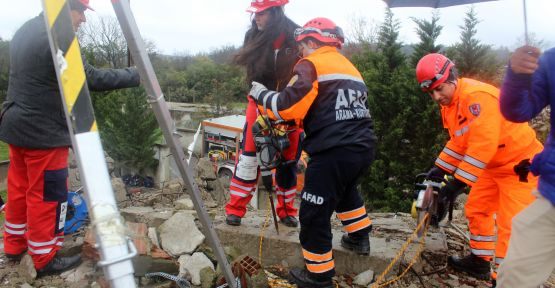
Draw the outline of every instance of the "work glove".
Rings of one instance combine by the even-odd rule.
[[[447,173],[442,169],[434,165],[431,169],[427,172],[426,179],[430,180],[434,180],[437,182],[441,182],[444,178]]]
[[[249,94],[257,103],[260,96],[263,92],[268,90],[264,85],[255,81],[253,81],[252,84],[251,90],[250,90]]]
[[[523,182],[527,183],[528,181],[528,179],[527,178],[530,171],[530,165],[531,167],[530,159],[525,159],[521,161],[518,164],[514,166],[514,171],[519,177],[519,182]]]
[[[446,185],[441,188],[438,195],[437,219],[432,219],[433,224],[438,225],[436,224],[440,222],[444,219],[448,212],[452,213],[452,209],[455,201],[457,197],[467,186],[465,183],[455,178],[453,178],[446,183]]]

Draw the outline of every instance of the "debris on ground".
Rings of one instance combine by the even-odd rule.
[[[118,207],[126,223],[129,234],[140,254],[133,260],[138,287],[178,287],[185,284],[203,288],[215,287],[222,278],[222,273],[212,250],[206,241],[192,201],[185,191],[182,180],[173,180],[154,187],[127,187],[120,178],[113,178],[112,182],[118,196]],[[246,234],[232,237],[246,241],[249,249],[236,245],[223,245],[224,250],[235,272],[243,274],[241,280],[250,287],[295,288],[287,281],[289,268],[303,264],[298,247],[288,254],[281,248],[298,244],[298,228],[279,227],[282,234],[276,235],[274,230],[263,226],[267,212],[250,209],[245,217],[242,226],[235,231],[251,230],[252,237],[248,238]],[[445,223],[438,228],[430,228],[427,239],[426,248],[415,263],[402,278],[388,286],[393,288],[472,287],[491,287],[491,283],[454,271],[446,265],[448,255],[469,253],[467,241],[467,224],[462,210],[455,210],[453,222],[449,225]],[[19,263],[9,262],[2,251],[0,254],[0,287],[108,287],[108,282],[104,277],[102,269],[96,266],[99,258],[91,225],[87,223],[78,229],[76,233],[66,236],[63,249],[58,252],[66,256],[81,254],[84,260],[80,266],[59,275],[36,278],[36,272],[28,255]],[[385,249],[399,248],[416,228],[415,220],[407,213],[373,213],[372,250],[370,257],[385,257]],[[218,181],[208,161],[201,161],[195,177],[208,213],[217,228],[222,223],[227,189]],[[363,265],[356,270],[342,271],[340,265],[347,265],[358,257],[345,250],[339,250],[337,256],[338,275],[333,278],[338,287],[370,287],[388,263],[380,264],[374,268]],[[400,258],[400,262],[386,278],[391,279],[404,271],[414,255],[416,249],[410,248],[408,252]],[[332,224],[336,236],[341,236],[341,223],[334,218]],[[555,288],[555,273],[543,287]],[[259,255],[259,246],[262,242],[264,250],[263,255]],[[462,209],[465,200],[461,200],[456,209]],[[216,229],[221,238],[226,232]],[[78,187],[78,177],[72,183]],[[253,250],[249,254],[242,250]],[[259,234],[264,234],[260,242]],[[348,259],[342,262],[339,258]],[[229,242],[227,238],[221,242]]]

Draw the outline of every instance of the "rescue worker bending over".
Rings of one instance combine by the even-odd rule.
[[[64,227],[68,197],[67,182],[68,149],[71,143],[45,24],[44,15],[41,14],[27,22],[16,32],[10,44],[10,72],[7,98],[3,105],[0,129],[0,139],[9,144],[10,165],[8,170],[7,189],[6,220],[4,224],[4,247],[7,258],[13,261],[19,260],[25,253],[29,253],[39,276],[48,274],[59,273],[80,263],[80,255],[64,257],[56,254],[64,242]],[[137,86],[141,83],[138,72],[135,68],[119,69],[96,69],[85,62],[85,71],[88,87],[92,90],[100,91]],[[85,12],[89,7],[89,0],[69,0],[72,23],[58,23],[77,30],[81,23],[86,21]]]
[[[537,177],[530,175],[526,183],[519,180],[519,176],[515,172],[515,167],[525,159],[530,159],[544,147],[536,138],[534,130],[524,123],[520,124],[509,122],[502,117],[499,107],[499,90],[491,85],[467,78],[457,78],[455,64],[442,54],[428,54],[419,61],[416,68],[416,76],[422,90],[428,93],[441,107],[441,113],[444,127],[448,129],[450,139],[434,163],[436,167],[430,174],[441,177],[446,173],[453,174],[455,178],[441,189],[440,193],[444,195],[455,193],[469,185],[471,189],[465,208],[465,213],[469,222],[471,254],[463,257],[449,256],[448,263],[456,270],[464,271],[478,278],[495,280],[496,272],[491,273],[490,261],[495,257],[496,267],[502,262],[506,254],[511,232],[511,219],[534,200],[531,192],[537,183]],[[497,239],[495,233],[497,223]]]
[[[246,76],[248,83],[255,81],[262,83],[268,87],[281,91],[286,85],[292,75],[293,67],[298,60],[295,41],[293,37],[294,30],[299,27],[284,14],[284,6],[290,1],[286,0],[252,0],[251,4],[247,11],[254,14],[251,27],[246,33],[243,46],[234,59],[236,63],[246,68]],[[241,149],[230,184],[230,198],[225,207],[226,215],[226,221],[228,225],[239,226],[246,212],[247,205],[256,191],[260,172],[256,156],[256,150],[252,128],[257,118],[258,114],[256,103],[249,97],[246,113],[246,121],[243,131],[243,139],[241,145]],[[280,222],[289,227],[298,227],[297,209],[294,205],[294,201],[297,195],[297,170],[296,161],[291,161],[299,158],[300,129],[296,129],[288,135],[290,147],[284,150],[283,156],[288,163],[277,166],[275,175],[277,202],[276,211],[280,219]]]
[[[373,125],[367,103],[367,88],[358,70],[342,55],[338,52],[344,40],[342,30],[327,18],[316,18],[295,31],[295,39],[304,58],[295,65],[293,77],[286,88],[280,92],[271,91],[261,84],[254,81],[250,94],[260,105],[267,108],[269,117],[274,119],[293,120],[301,125],[307,134],[302,147],[310,156],[305,176],[305,184],[302,192],[299,218],[301,226],[300,241],[306,264],[306,269],[295,268],[290,271],[291,281],[301,287],[332,287],[332,277],[335,273],[332,251],[332,235],[330,219],[334,211],[341,221],[347,234],[342,236],[342,246],[362,254],[370,254],[369,233],[371,229],[371,221],[366,212],[362,198],[357,190],[357,181],[367,170],[373,159],[376,139],[373,132]]]

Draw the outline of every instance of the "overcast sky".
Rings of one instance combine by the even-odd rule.
[[[131,0],[131,5],[143,37],[152,40],[160,51],[165,54],[206,52],[224,45],[241,45],[244,33],[250,24],[250,14],[245,12],[250,0]],[[370,23],[380,23],[384,16],[385,3],[381,0],[291,0],[286,7],[286,14],[300,25],[315,17],[321,16],[330,18],[343,27],[349,37],[354,18],[363,18]],[[523,9],[522,0],[501,0],[497,1],[481,3],[473,5],[482,21],[478,27],[478,37],[483,43],[514,48],[518,38],[523,38],[524,30]],[[18,28],[28,19],[40,13],[42,5],[40,0],[0,0],[0,38],[10,39]],[[538,38],[547,41],[551,46],[555,45],[555,0],[527,0],[528,18],[528,30]],[[446,45],[457,43],[465,14],[469,5],[445,8],[440,10],[440,24],[444,26],[439,42]],[[433,9],[425,8],[396,8],[392,11],[401,23],[400,40],[406,43],[418,42],[414,31],[415,26],[410,17],[430,19]],[[97,12],[87,12],[88,18],[114,16],[110,0],[90,0],[91,5]]]

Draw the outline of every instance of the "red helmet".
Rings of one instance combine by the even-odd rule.
[[[451,68],[454,68],[454,63],[444,55],[436,53],[426,55],[420,59],[416,67],[416,76],[422,90],[425,91],[431,91],[439,85],[445,82],[453,72]]]
[[[320,17],[311,20],[305,24],[302,28],[297,28],[295,31],[295,40],[299,42],[308,37],[311,37],[321,42],[328,44],[332,44],[340,49],[344,41],[344,35],[342,29],[334,23],[334,22],[327,18]]]
[[[269,8],[278,6],[282,6],[288,3],[290,1],[286,0],[252,0],[251,3],[250,7],[246,10],[247,12],[256,13],[261,12]]]
[[[94,11],[95,11],[89,4],[89,0],[74,0],[69,3],[74,4],[70,6],[73,7],[79,7],[77,6],[72,6],[75,5],[77,3],[82,4],[80,5],[84,6],[85,10],[88,9]]]

